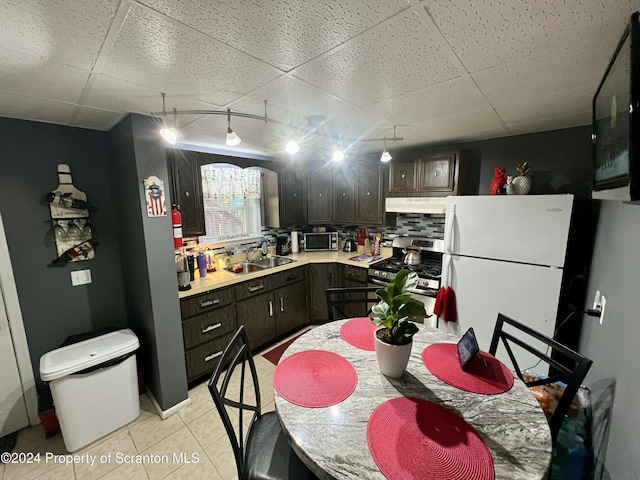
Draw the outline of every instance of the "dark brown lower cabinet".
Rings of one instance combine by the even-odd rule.
[[[277,336],[276,331],[275,308],[273,292],[271,291],[236,303],[237,319],[238,325],[244,325],[246,331],[250,346],[253,350],[272,341]]]
[[[288,332],[305,325],[309,320],[307,316],[306,301],[306,285],[304,281],[299,282],[276,289],[274,292],[276,307],[276,334],[280,336]]]
[[[309,264],[310,297],[311,305],[311,317],[314,322],[325,322],[328,318],[325,289],[329,288],[334,288],[342,286],[342,282],[341,275],[337,274],[339,265],[334,263]]]

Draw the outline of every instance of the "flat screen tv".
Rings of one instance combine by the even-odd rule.
[[[593,100],[593,136],[594,148],[593,189],[592,197],[596,199],[613,199],[637,202],[640,200],[640,11],[633,14],[628,25],[607,68]]]

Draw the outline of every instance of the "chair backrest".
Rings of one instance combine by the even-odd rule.
[[[490,354],[495,355],[500,339],[507,351],[517,375],[528,387],[551,384],[559,381],[566,384],[564,391],[549,421],[553,442],[556,439],[564,418],[592,363],[589,359],[554,340],[499,312],[489,351]],[[525,379],[511,348],[512,344],[521,347],[537,357],[550,366],[550,375],[546,378],[537,378],[529,381]],[[537,348],[528,344],[533,339],[547,345],[547,352],[542,352]],[[559,363],[559,355],[565,358],[568,362]],[[507,332],[504,328],[505,324],[510,325]],[[555,359],[550,355],[555,352]],[[574,366],[567,366],[563,363]]]
[[[369,316],[371,309],[379,300],[375,293],[380,287],[350,287],[346,288],[329,288],[325,290],[327,306],[328,316],[329,321],[348,318]]]
[[[245,479],[245,454],[246,440],[253,424],[261,414],[261,403],[258,379],[253,357],[243,325],[236,332],[220,357],[219,362],[208,384],[209,389],[215,405],[222,420],[233,450],[238,472],[238,478]],[[248,426],[244,424],[246,420],[244,415],[246,411],[253,412]],[[238,417],[232,420],[229,414],[229,409],[235,409]],[[245,386],[250,380],[254,388],[245,393]]]

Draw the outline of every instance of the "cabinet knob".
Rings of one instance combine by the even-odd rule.
[[[322,197],[322,193],[319,193],[319,197]]]
[[[187,192],[185,192],[185,196],[188,197],[190,196],[190,194],[187,190]]]
[[[369,192],[367,192],[366,195],[369,196],[372,194]]]
[[[346,194],[344,191],[342,194],[343,197],[347,195]]]
[[[401,177],[403,179],[407,176],[404,174],[402,174]]]
[[[434,177],[435,177],[439,174],[438,173],[436,170],[434,173]]]
[[[294,199],[297,195],[297,193],[293,193],[293,194]]]

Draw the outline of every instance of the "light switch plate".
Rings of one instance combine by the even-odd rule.
[[[71,274],[72,286],[77,286],[92,283],[91,273],[89,269],[84,270],[74,271]]]

